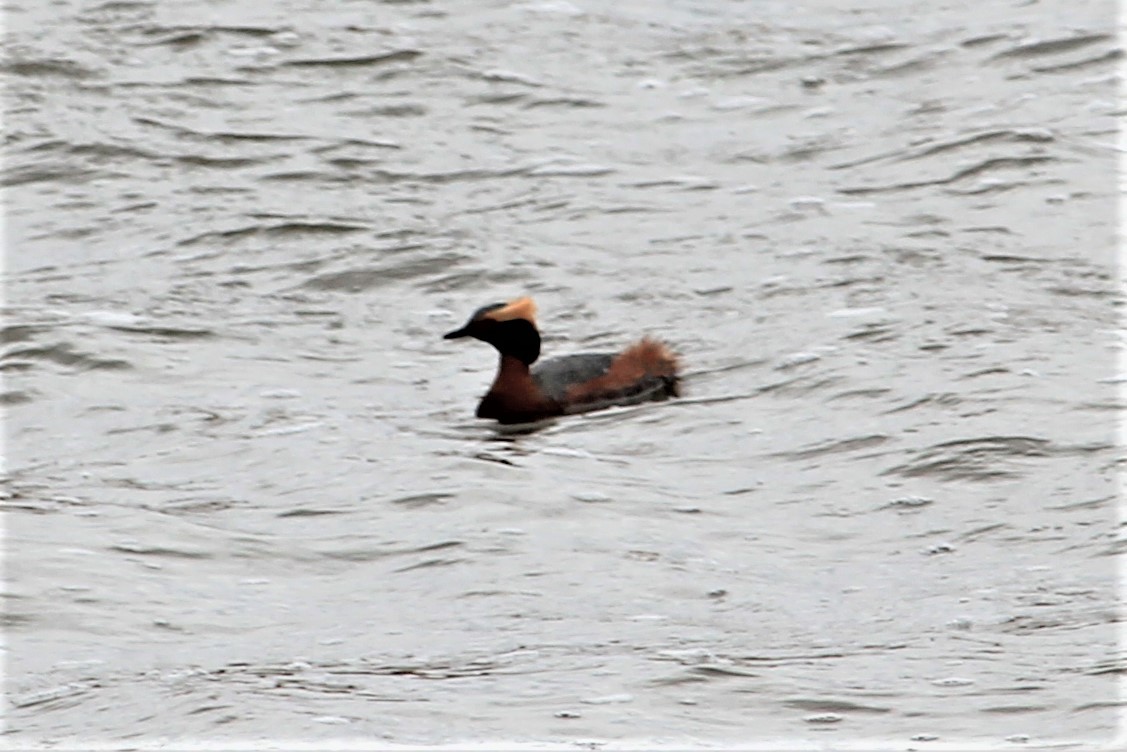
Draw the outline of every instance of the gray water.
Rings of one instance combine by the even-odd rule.
[[[181,2],[14,2],[7,4],[4,305],[6,742],[17,748],[172,745],[546,743],[585,747],[1033,748],[1111,744],[1122,716],[1119,579],[1127,535],[1116,517],[1123,293],[1115,267],[1120,44],[1114,2],[1065,2],[581,2]],[[685,398],[565,419],[528,434],[504,433],[471,417],[495,365],[487,346],[439,339],[478,306],[529,293],[539,302],[547,355],[622,347],[645,332],[669,341],[686,363]]]

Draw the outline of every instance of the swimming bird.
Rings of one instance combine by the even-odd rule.
[[[500,354],[498,371],[488,391],[477,406],[476,416],[508,424],[532,422],[552,417],[653,400],[662,400],[679,395],[678,358],[662,343],[646,336],[618,353],[582,353],[539,361],[542,340],[535,321],[536,307],[531,297],[522,297],[510,302],[487,305],[477,310],[463,327],[444,335],[445,339],[472,337],[492,345]]]

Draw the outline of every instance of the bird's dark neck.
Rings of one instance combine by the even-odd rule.
[[[543,393],[532,377],[528,364],[511,355],[502,354],[500,358],[498,372],[489,390],[480,402],[476,413],[477,417],[496,419],[503,423],[516,423],[529,422],[562,413],[562,406]]]
[[[521,318],[503,322],[496,327],[487,341],[495,347],[501,355],[503,362],[505,355],[514,358],[522,363],[527,367],[536,361],[540,355],[541,341],[539,333],[535,326],[528,321]]]

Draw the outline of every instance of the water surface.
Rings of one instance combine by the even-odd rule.
[[[7,458],[5,587],[7,738],[14,746],[177,743],[558,743],[563,745],[1013,747],[1110,742],[1121,717],[1118,570],[1127,542],[1116,514],[1122,292],[1114,267],[1119,45],[1114,3],[667,3],[185,2],[15,2],[7,7],[5,166],[7,234],[3,363]],[[538,299],[547,355],[617,348],[646,332],[670,342],[687,364],[685,399],[564,419],[531,434],[503,433],[471,417],[495,363],[484,345],[440,340],[478,306],[524,294]]]

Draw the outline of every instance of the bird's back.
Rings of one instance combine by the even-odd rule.
[[[606,374],[615,358],[611,353],[582,353],[552,358],[535,364],[531,370],[532,377],[537,386],[550,398],[562,404],[566,403],[568,389],[576,385],[588,382]]]
[[[651,400],[662,400],[679,394],[678,366],[676,357],[661,343],[645,338],[618,354],[604,353],[579,354],[551,359],[534,366],[531,372],[532,378],[541,391],[560,405],[564,413],[584,412],[614,405],[626,405]]]

